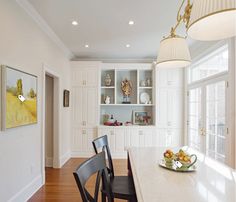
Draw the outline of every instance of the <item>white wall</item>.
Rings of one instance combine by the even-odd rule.
[[[0,0],[0,23],[1,27],[0,36],[0,63],[5,64],[29,73],[36,75],[38,78],[38,123],[33,125],[26,126],[8,130],[4,132],[0,132],[0,202],[11,201],[15,201],[19,202],[24,200],[41,185],[42,181],[41,152],[42,131],[41,127],[42,123],[42,73],[42,65],[47,63],[47,67],[61,76],[60,91],[61,96],[60,105],[61,120],[60,129],[61,129],[60,136],[61,145],[60,156],[61,158],[69,152],[70,116],[70,108],[62,108],[63,89],[70,89],[70,73],[69,62],[61,50],[48,37],[38,26],[14,0]]]

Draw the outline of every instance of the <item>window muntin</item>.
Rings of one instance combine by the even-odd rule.
[[[228,59],[229,61],[228,45],[224,45],[205,57],[199,61],[195,63],[193,63],[189,69],[189,83],[195,82],[220,73],[228,71]]]

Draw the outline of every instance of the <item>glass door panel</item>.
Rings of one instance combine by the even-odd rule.
[[[189,92],[189,99],[188,122],[188,141],[190,146],[200,151],[202,151],[202,149],[203,141],[201,136],[202,122],[202,104],[201,102],[202,92],[201,88],[194,88],[196,89],[191,89]]]
[[[207,144],[206,151],[207,155],[208,155],[213,158],[222,162],[225,162],[225,154],[226,154],[225,150],[226,136],[225,138],[226,130],[226,108],[225,104],[226,96],[226,86],[225,81],[222,81],[217,83],[211,84],[206,86],[206,146]]]

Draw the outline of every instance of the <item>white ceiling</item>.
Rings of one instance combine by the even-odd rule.
[[[170,28],[175,24],[177,11],[182,0],[28,0],[36,10],[47,23],[66,46],[77,58],[84,59],[142,59],[155,59],[156,57],[160,41],[164,35],[168,35]],[[78,26],[72,26],[71,23],[74,20],[78,21]],[[136,24],[132,26],[128,25],[129,20],[133,20]],[[185,30],[181,27],[178,34],[183,34]],[[126,48],[126,44],[130,44],[131,48]],[[85,48],[85,44],[89,44],[89,48]]]

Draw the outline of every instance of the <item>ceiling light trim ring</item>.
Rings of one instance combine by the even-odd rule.
[[[226,9],[214,12],[211,13],[207,15],[203,16],[202,17],[197,19],[197,20],[194,21],[190,24],[189,25],[187,29],[187,31],[188,31],[190,27],[201,20],[210,16],[211,16],[221,13],[231,11],[236,11],[236,8],[229,8],[231,9]]]

